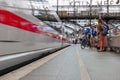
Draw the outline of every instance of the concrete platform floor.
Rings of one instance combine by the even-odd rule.
[[[14,80],[120,80],[120,54],[111,52],[97,52],[97,50],[95,49],[91,49],[87,48],[83,49],[80,48],[80,45],[73,45],[69,47],[58,52],[59,54],[55,56],[56,57],[50,59],[50,60],[43,64],[39,66],[30,72],[23,76],[16,79],[11,79]],[[0,78],[0,80],[12,80],[5,75]],[[14,76],[12,77],[16,76],[14,70]],[[7,77],[7,79],[4,78]],[[54,54],[56,54],[55,52]]]

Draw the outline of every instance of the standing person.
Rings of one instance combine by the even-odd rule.
[[[87,40],[89,48],[91,48],[90,40],[91,38],[91,34],[90,32],[87,36]]]
[[[99,50],[97,51],[102,51],[102,47],[101,43],[102,39],[101,37],[102,35],[100,33],[102,29],[102,20],[100,19],[98,20],[97,33],[98,41],[97,46]]]
[[[75,38],[75,44],[79,43],[78,42],[78,38]]]
[[[86,27],[84,31],[85,35],[86,39],[85,37],[87,43],[87,47],[88,45],[91,49],[90,40],[91,35],[90,32],[90,28]]]
[[[95,38],[96,34],[95,27],[91,26],[90,27],[90,36],[91,34],[90,41],[90,45],[91,47],[95,47]]]
[[[98,41],[98,47],[101,48],[97,51],[101,52],[105,50],[106,44],[106,39],[107,31],[107,27],[104,25],[103,24],[102,20],[100,18],[98,21],[97,31]]]

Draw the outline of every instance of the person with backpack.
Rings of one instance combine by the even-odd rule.
[[[108,33],[108,31],[109,27],[105,24],[103,22],[100,18],[98,21],[98,33],[97,31],[98,35],[99,39],[98,38],[99,41],[98,42],[99,44],[98,45],[100,49],[98,51],[100,52],[105,51],[106,45],[106,36]]]

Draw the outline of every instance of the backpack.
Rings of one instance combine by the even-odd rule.
[[[109,30],[109,26],[106,24],[102,24],[106,27],[107,31]]]
[[[100,32],[104,35],[107,35],[108,33],[109,28],[107,24],[103,24],[102,27],[102,31]]]

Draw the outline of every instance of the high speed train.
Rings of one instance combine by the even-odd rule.
[[[60,48],[68,45],[67,43],[63,43],[63,41],[66,42],[67,40],[66,38],[60,37],[58,33],[53,29],[52,29],[43,22],[32,15],[32,7],[34,7],[34,5],[31,5],[30,0],[0,0],[0,74],[1,72],[1,71],[10,67],[18,64],[29,60],[37,57],[46,52],[49,52]]]

